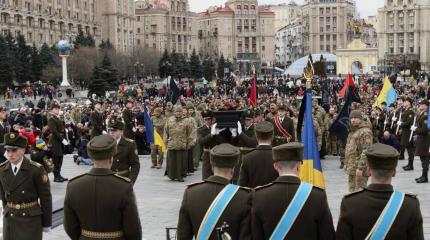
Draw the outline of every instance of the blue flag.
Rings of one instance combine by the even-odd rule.
[[[154,128],[151,119],[148,114],[146,106],[144,106],[144,123],[146,130],[145,134],[146,138],[146,142],[152,144],[154,144]]]

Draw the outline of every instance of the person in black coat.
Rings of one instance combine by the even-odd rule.
[[[400,148],[400,143],[397,139],[395,135],[390,133],[389,131],[385,131],[383,137],[381,139],[381,143],[392,147],[396,149],[396,150],[400,152],[401,146]]]

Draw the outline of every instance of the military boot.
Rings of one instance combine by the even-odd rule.
[[[405,166],[403,166],[403,170],[406,171],[410,171],[414,169],[413,164],[413,160],[408,160],[408,164]]]
[[[428,181],[428,170],[423,170],[422,176],[420,178],[416,179],[416,183],[427,183]]]

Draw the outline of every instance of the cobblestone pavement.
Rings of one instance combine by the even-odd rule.
[[[183,192],[186,185],[200,180],[201,176],[201,171],[196,172],[193,176],[188,177],[184,183],[172,182],[162,175],[164,175],[164,170],[150,169],[150,160],[148,156],[141,156],[141,171],[138,179],[135,185],[135,190],[139,211],[141,218],[144,239],[149,240],[162,240],[166,239],[166,227],[175,227],[177,222],[178,214]],[[416,170],[409,172],[405,172],[401,170],[401,166],[405,165],[407,161],[399,161],[399,167],[397,175],[394,179],[394,186],[401,191],[412,192],[417,193],[421,204],[421,209],[424,219],[424,225],[425,239],[430,239],[430,184],[415,184],[414,179],[420,175],[420,163],[416,158],[415,163]],[[347,193],[347,178],[339,168],[338,157],[329,157],[328,160],[323,160],[323,166],[326,183],[328,198],[335,225],[336,225],[339,214],[340,203],[343,195]],[[66,156],[63,167],[63,175],[69,178],[88,171],[89,167],[83,166],[76,166],[73,162],[71,156]],[[52,183],[52,188],[54,203],[59,203],[63,200],[65,191],[66,184]],[[44,239],[51,240],[68,239],[61,225],[49,233],[45,234]]]

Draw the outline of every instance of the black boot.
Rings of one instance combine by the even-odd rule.
[[[413,160],[408,160],[408,164],[405,166],[403,168],[404,171],[410,171],[414,169],[413,166]]]
[[[339,167],[341,169],[345,168],[344,167],[344,163],[342,161]]]
[[[422,176],[420,178],[416,179],[416,182],[419,183],[427,183],[428,181],[428,170],[423,170]]]

